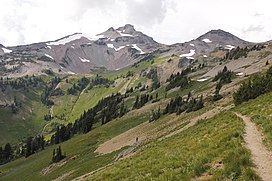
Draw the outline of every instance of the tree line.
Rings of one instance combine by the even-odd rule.
[[[146,74],[146,77],[152,80],[152,90],[155,90],[159,88],[160,87],[160,83],[157,72],[157,69],[153,68]]]
[[[39,77],[33,76],[35,75],[29,76],[28,75],[23,77],[12,79],[7,77],[5,80],[2,76],[0,79],[0,88],[3,93],[9,85],[12,89],[19,90],[19,89],[28,90],[29,87],[36,87],[42,84],[44,84],[44,81]]]
[[[175,113],[178,115],[182,113],[183,112],[187,112],[187,113],[191,112],[196,111],[204,107],[204,103],[203,96],[201,96],[197,98],[192,97],[191,93],[188,93],[187,98],[183,98],[180,96],[177,97],[170,100],[170,101],[167,105],[163,112],[163,114],[168,114]]]
[[[186,68],[188,69],[185,69],[181,72],[176,73],[178,74],[171,74],[170,78],[166,79],[168,80],[166,81],[170,83],[165,87],[166,91],[167,91],[176,87],[179,87],[184,88],[189,85],[191,81],[190,80],[187,76],[187,74],[191,72],[193,70],[190,68]]]
[[[53,100],[50,99],[50,95],[51,97],[53,93],[55,88],[61,80],[60,77],[55,76],[54,78],[47,82],[47,84],[45,86],[44,90],[41,95],[41,102],[47,106],[49,106],[49,107],[53,105],[54,105],[54,104]]]
[[[22,141],[23,142],[12,146],[10,143],[5,144],[4,148],[0,147],[0,165],[11,161],[14,159],[22,157],[28,157],[33,154],[41,150],[43,150],[48,143],[45,141],[43,136],[37,135],[39,136],[33,137],[29,137]]]
[[[256,75],[252,77],[248,80],[242,83],[239,88],[233,95],[233,97],[235,105],[238,105],[251,99],[254,99],[263,94],[268,93],[272,91],[272,67],[270,67],[264,75]]]
[[[90,80],[84,76],[75,83],[73,83],[72,87],[67,90],[67,93],[71,95],[78,95],[78,92],[82,92],[82,90],[83,90],[87,87],[90,82]]]
[[[118,117],[122,117],[124,115],[128,112],[128,110],[124,103],[124,100],[125,96],[118,93],[116,94],[112,94],[111,96],[104,98],[98,102],[98,104],[94,107],[88,110],[83,112],[79,119],[75,120],[75,122],[74,123],[70,123],[67,125],[62,125],[57,127],[55,134],[52,135],[50,143],[53,144],[58,144],[67,140],[68,140],[76,134],[84,133],[83,134],[90,132],[92,128],[93,124],[97,122],[101,122],[101,124],[104,124]]]
[[[243,48],[239,47],[239,46],[227,52],[223,59],[228,60],[236,59],[244,57],[245,58],[247,58],[249,52],[252,51],[259,51],[264,48],[265,48],[265,45],[263,44],[259,44],[255,45],[251,47],[246,46],[246,47]]]

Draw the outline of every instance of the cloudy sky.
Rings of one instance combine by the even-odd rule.
[[[156,41],[167,44],[187,41],[194,39],[212,29],[222,29],[249,41],[256,42],[266,41],[272,39],[272,21],[271,0],[169,0],[0,0],[0,44],[7,46],[52,40],[77,32],[81,32],[90,36],[97,34],[106,30],[110,27],[116,28],[129,23],[134,25],[136,29],[141,31],[146,34],[153,37]]]

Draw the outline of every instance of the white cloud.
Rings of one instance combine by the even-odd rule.
[[[204,1],[194,0],[187,1],[183,0],[91,0],[11,0],[1,0],[0,13],[0,44],[11,45],[30,43],[42,41],[54,40],[72,33],[79,32],[89,35],[94,35],[106,30],[110,27],[118,27],[128,23],[134,24],[136,28],[148,35],[152,36],[156,41],[169,44],[179,42],[189,41],[212,29],[223,29],[240,37],[249,41],[259,42],[272,39],[272,12],[269,5],[271,4],[269,0],[264,0],[261,2],[257,0],[238,0],[229,0],[228,2],[221,0],[208,0]]]

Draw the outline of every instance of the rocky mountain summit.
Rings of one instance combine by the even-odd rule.
[[[133,25],[127,24],[114,30],[113,26],[106,31],[91,37],[78,32],[53,41],[43,42],[10,47],[5,47],[1,44],[0,51],[0,58],[1,76],[19,77],[25,75],[39,74],[45,69],[50,69],[54,72],[59,73],[73,74],[84,73],[91,73],[100,70],[117,70],[133,64],[151,55],[169,56],[176,55],[182,58],[191,59],[200,57],[207,58],[211,52],[217,49],[230,50],[238,46],[245,46],[251,44],[229,33],[222,30],[213,30],[195,39],[188,42],[169,45],[164,45],[157,42],[152,38],[139,31],[135,30]]]

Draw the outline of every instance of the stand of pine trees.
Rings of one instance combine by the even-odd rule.
[[[4,147],[5,148],[0,147],[0,165],[3,164],[4,164],[12,160],[14,156],[12,147],[11,146],[8,142]]]
[[[225,57],[224,58],[225,60],[229,59],[227,60],[237,59],[243,57],[247,58],[248,53],[251,51],[259,51],[264,48],[266,47],[262,44],[257,44],[259,45],[255,45],[250,48],[251,47],[247,47],[241,48],[239,46],[236,48],[232,49],[226,53]]]
[[[195,98],[191,97],[191,96],[190,92],[187,97],[187,99],[183,99],[183,98],[179,96],[173,99],[171,99],[170,103],[168,103],[164,111],[163,110],[163,114],[173,113],[180,114],[183,112],[189,112],[196,111],[204,107],[204,103],[203,96],[202,96],[199,98]]]
[[[100,76],[97,74],[96,76],[91,82],[88,88],[89,90],[98,85],[105,85],[103,86],[108,87],[112,84],[113,84],[114,81],[112,81],[106,78],[104,78],[101,76]]]
[[[233,72],[229,70],[228,69],[225,65],[223,69],[223,70],[218,72],[216,76],[214,77],[213,81],[218,81],[218,80],[222,83],[220,84],[225,84],[230,83],[233,76]]]
[[[217,84],[215,90],[216,88],[214,95],[212,99],[212,101],[216,101],[221,99],[224,97],[220,94],[220,90],[222,87],[222,83],[220,80]]]
[[[36,87],[40,85],[44,85],[44,83],[41,77],[29,76],[28,75],[24,77],[10,79],[10,78],[3,79],[1,76],[0,81],[0,91],[1,89],[3,93],[4,92],[8,86],[12,88],[13,89],[17,90],[22,89],[27,91],[29,87]]]
[[[152,110],[151,116],[150,117],[149,122],[152,122],[159,119],[161,115],[161,111],[159,107],[157,110]]]
[[[251,99],[254,99],[263,94],[267,93],[272,92],[272,67],[270,67],[265,74],[266,75],[258,75],[254,76],[248,80],[243,83],[242,84],[238,90],[233,95],[235,105],[238,105]]]
[[[190,68],[188,68],[184,70],[180,73],[179,72],[176,74],[171,74],[170,78],[166,80],[168,81],[166,82],[170,82],[169,83],[166,87],[166,91],[167,91],[176,87],[180,87],[183,88],[189,85],[190,84],[190,80],[187,76],[187,74],[191,72],[193,70]]]
[[[124,100],[125,96],[120,94],[121,93],[117,93],[103,99],[99,101],[97,105],[93,108],[89,109],[88,111],[84,111],[84,112],[80,117],[80,118],[73,123],[69,123],[67,126],[63,125],[61,127],[57,127],[56,133],[52,135],[51,140],[51,144],[58,144],[67,140],[74,136],[73,135],[81,133],[85,134],[86,133],[90,131],[91,131],[93,124],[97,122],[101,122],[101,124],[104,124],[118,117],[122,117],[124,115],[128,112],[128,110],[124,103]]]
[[[148,94],[143,94],[139,96],[136,96],[136,98],[135,102],[133,106],[134,109],[138,109],[142,107],[148,102],[153,99],[153,96]]]
[[[5,148],[0,147],[0,165],[3,164],[7,163],[17,158],[24,157],[22,156],[28,157],[33,154],[39,151],[44,149],[46,145],[46,143],[43,136],[37,135],[39,136],[33,137],[29,137],[21,143],[16,145],[12,145],[8,143],[3,147]]]
[[[146,75],[147,78],[152,79],[152,90],[155,90],[159,88],[160,87],[160,83],[157,72],[157,69],[152,68]]]
[[[85,77],[83,77],[76,82],[78,83],[74,83],[72,87],[67,90],[67,93],[71,95],[76,95],[87,87],[90,82],[90,80],[84,76]]]
[[[44,90],[41,96],[41,102],[46,105],[49,106],[55,105],[54,104],[54,103],[51,99],[50,101],[50,97],[54,91],[54,89],[61,80],[59,77],[54,77],[53,79],[48,82],[45,86]]]
[[[56,149],[57,150],[53,149],[52,162],[55,163],[59,162],[60,161],[64,158],[66,157],[66,156],[62,154],[61,146],[59,145],[60,146]]]

